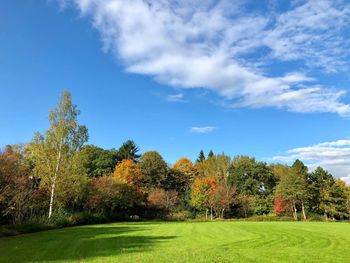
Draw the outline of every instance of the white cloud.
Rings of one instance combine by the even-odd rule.
[[[350,5],[344,1],[320,0],[315,1],[311,0],[309,1],[303,1],[293,9],[282,14],[276,17],[276,22],[272,29],[267,32],[264,42],[272,51],[271,55],[283,60],[295,60],[300,59],[313,66],[323,67],[328,71],[332,72],[344,67],[347,58],[349,58],[349,53],[345,51],[349,46],[349,41],[342,36],[341,29],[350,22]]]
[[[191,132],[198,133],[209,133],[215,130],[216,128],[217,127],[209,126],[205,126],[203,127],[193,127],[189,130],[191,130]]]
[[[350,140],[336,140],[338,141],[325,142],[305,147],[291,149],[287,151],[285,155],[272,157],[274,161],[280,161],[288,163],[292,162],[296,159],[299,159],[303,161],[308,165],[311,170],[315,169],[318,166],[320,166],[331,172],[335,176],[336,176],[349,183],[350,183]]]
[[[172,94],[167,96],[166,99],[167,101],[172,102],[186,102],[186,99],[185,101],[183,93],[179,93],[177,94]]]
[[[341,177],[340,179],[344,181],[347,185],[350,185],[350,175],[346,177]]]
[[[350,4],[340,0],[294,1],[292,7],[284,13],[270,13],[264,15],[246,10],[245,4],[248,0],[233,1],[225,0],[218,1],[206,0],[185,1],[165,0],[70,0],[83,14],[91,18],[94,26],[101,34],[105,51],[110,51],[118,57],[128,72],[148,75],[163,83],[182,88],[205,88],[215,92],[224,98],[227,103],[233,107],[274,107],[296,112],[331,112],[343,115],[350,115],[350,106],[340,101],[346,91],[322,86],[316,80],[293,68],[276,77],[259,70],[259,65],[269,65],[279,61],[296,61],[311,68],[321,68],[328,72],[335,72],[347,67],[349,56],[349,39],[342,35],[344,29],[349,29]]]

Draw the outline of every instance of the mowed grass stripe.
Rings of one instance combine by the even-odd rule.
[[[67,228],[0,239],[0,262],[350,262],[350,223],[295,222],[146,222],[144,223],[120,223]]]

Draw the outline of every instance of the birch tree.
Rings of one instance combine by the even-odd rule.
[[[52,216],[57,184],[61,178],[71,172],[72,161],[74,156],[88,139],[87,127],[78,125],[77,117],[80,113],[76,106],[72,102],[70,93],[68,91],[64,91],[59,100],[58,106],[50,112],[49,117],[50,128],[43,134],[37,133],[34,138],[32,143],[28,147],[28,154],[35,165],[35,171],[38,176],[42,178],[44,185],[50,190],[50,200],[49,204],[48,219]]]
[[[304,174],[300,173],[300,169],[297,168],[301,162],[297,160],[295,165],[288,169],[287,173],[281,176],[278,184],[276,187],[276,197],[281,197],[286,201],[290,202],[292,213],[293,211],[293,216],[295,220],[298,220],[298,214],[297,216],[298,210],[298,205],[300,205],[302,214],[304,220],[306,220],[305,203],[309,196],[307,191],[308,191],[306,178],[305,178]]]

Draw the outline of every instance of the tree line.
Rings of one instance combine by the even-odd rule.
[[[140,149],[131,139],[125,142],[117,149],[106,149],[93,145],[87,145],[88,131],[86,127],[78,123],[79,111],[72,101],[70,93],[66,91],[60,97],[58,106],[49,113],[49,129],[43,133],[37,133],[29,143],[20,145],[8,145],[0,153],[0,224],[22,224],[35,221],[60,222],[64,221],[73,224],[114,220],[147,219],[186,219],[199,217],[208,219],[221,218],[244,218],[267,215],[278,217],[290,217],[296,220],[316,219],[321,220],[345,220],[350,218],[350,187],[320,167],[311,172],[300,160],[296,160],[293,165],[269,164],[248,156],[239,156],[231,157],[223,153],[215,154],[211,151],[206,155],[201,150],[195,163],[183,156],[170,167],[157,151],[149,151],[139,155]]]

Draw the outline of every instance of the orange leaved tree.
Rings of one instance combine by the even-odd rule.
[[[133,184],[138,185],[141,181],[143,179],[143,175],[141,170],[134,161],[130,160],[123,160],[119,163],[118,163],[115,169],[114,173],[114,177],[119,178],[120,180],[125,182],[129,184]]]

